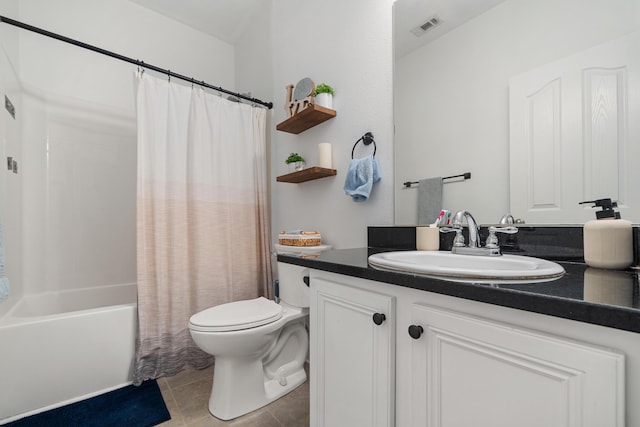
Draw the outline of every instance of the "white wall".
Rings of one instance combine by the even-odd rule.
[[[252,97],[267,101],[272,101],[273,95],[273,56],[271,51],[272,41],[272,27],[270,17],[273,0],[264,0],[260,9],[256,10],[250,18],[245,31],[234,45],[235,51],[235,80],[237,90],[243,93],[250,92]]]
[[[22,0],[11,9],[6,1],[0,9],[6,16],[137,59],[234,90],[251,91],[253,96],[275,102],[270,122],[272,223],[274,242],[279,230],[300,228],[321,230],[325,241],[339,248],[366,245],[366,225],[393,224],[393,165],[391,0],[311,2],[283,1],[265,3],[265,8],[253,17],[253,24],[235,47],[152,12],[126,0],[66,0],[60,1]],[[126,187],[127,172],[110,174],[111,187],[95,177],[78,177],[78,172],[92,162],[107,171],[115,169],[113,163],[119,152],[100,153],[87,163],[86,155],[101,149],[109,138],[127,137],[134,116],[133,75],[134,66],[31,33],[2,25],[4,32],[19,40],[19,53],[15,59],[27,101],[25,107],[34,123],[27,124],[21,164],[24,200],[21,207],[24,233],[23,270],[26,293],[87,285],[88,273],[101,267],[87,261],[97,253],[103,268],[115,265],[125,272],[114,277],[94,277],[95,285],[135,278],[133,263],[111,255],[112,247],[120,246],[121,256],[133,253],[135,235],[129,225],[119,223],[132,215],[131,204],[118,213],[106,211],[105,199],[84,200],[94,182],[98,194],[112,192],[131,199],[135,182]],[[335,86],[337,118],[297,136],[274,131],[275,125],[284,119],[284,87],[307,76]],[[368,202],[357,204],[344,194],[343,185],[353,143],[366,131],[374,132],[382,177]],[[276,177],[286,172],[285,158],[291,150],[305,155],[310,166],[318,163],[317,144],[331,141],[337,176],[301,184],[276,183]],[[94,230],[107,220],[112,240],[95,252],[83,247],[83,241],[96,240],[78,230]],[[98,135],[106,124],[114,125],[104,141],[99,138],[93,147],[81,145],[86,130]],[[329,27],[300,18],[319,14],[331,16]],[[130,168],[132,152],[130,146],[121,153],[122,167]],[[74,124],[74,114],[85,115],[89,126]],[[91,217],[79,228],[76,219]],[[362,144],[355,154],[367,154]],[[54,144],[45,145],[51,135],[55,136]],[[75,180],[73,186],[63,183],[69,179]],[[65,209],[71,209],[75,215],[65,215]]]
[[[295,229],[318,230],[322,233],[324,242],[339,248],[366,246],[367,225],[387,225],[393,222],[392,38],[391,0],[336,0],[320,1],[278,0],[273,2],[272,20],[272,43],[274,102],[272,134],[272,226],[275,240],[278,231]],[[275,131],[275,125],[286,119],[284,108],[285,85],[297,83],[303,77],[310,77],[316,84],[326,82],[335,88],[334,107],[338,116],[298,135]],[[381,168],[382,180],[374,186],[371,198],[364,203],[356,203],[344,194],[343,187],[353,143],[368,130],[374,134],[377,146],[377,158]],[[284,161],[290,152],[297,152],[305,157],[308,166],[318,165],[318,145],[322,142],[330,142],[333,147],[333,165],[338,175],[298,184],[277,183],[275,178],[288,172]],[[367,149],[355,154],[368,154]]]
[[[21,125],[22,117],[18,114],[14,120],[4,108],[4,96],[7,96],[19,111],[22,105],[20,85],[18,77],[19,57],[17,34],[5,25],[0,25],[0,97],[3,107],[0,112],[0,221],[3,231],[3,244],[5,263],[5,273],[10,280],[11,288],[10,299],[0,303],[0,318],[14,301],[18,299],[22,293],[22,224],[22,185],[21,174],[15,174],[8,170],[5,161],[10,156],[21,164]],[[7,16],[18,13],[18,1],[3,1],[0,5],[0,14]]]
[[[25,117],[21,158],[23,242],[23,288],[25,293],[129,282],[135,282],[135,174],[136,162],[135,109],[133,87],[135,66],[32,33],[13,28],[8,30],[19,37],[19,67],[25,102],[21,112]],[[53,2],[41,0],[21,0],[14,19],[210,83],[234,89],[234,47],[228,44],[155,13],[126,0],[68,0]]]
[[[396,61],[395,75],[396,169],[396,182],[413,181],[433,176],[446,176],[466,172],[472,172],[472,180],[444,185],[443,207],[452,211],[468,209],[479,222],[496,223],[509,209],[509,155],[508,88],[509,78],[528,70],[630,32],[637,28],[640,3],[636,0],[509,0],[441,37],[432,43]],[[416,224],[416,188],[396,191],[395,220],[397,224]]]
[[[235,43],[235,74],[237,90],[243,93],[250,92],[252,97],[267,101],[273,101],[273,56],[271,50],[272,43],[271,38],[272,30],[270,17],[273,0],[265,0],[259,10],[255,11],[254,15],[249,18],[247,28],[244,33]],[[271,159],[272,147],[272,129],[275,125],[273,119],[273,110],[269,110],[266,117],[267,141],[267,157]],[[271,201],[272,176],[270,164],[268,164],[266,169],[269,182],[267,186],[268,195],[266,200]]]
[[[234,51],[233,46],[126,0],[62,0],[53,2],[44,0],[20,0],[20,21],[102,48],[226,88],[234,88]],[[21,30],[21,78],[26,86],[35,85],[48,92],[67,95],[134,113],[132,72],[135,66],[104,56]]]

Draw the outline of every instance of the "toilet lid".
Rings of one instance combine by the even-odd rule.
[[[202,331],[209,331],[213,332],[222,331],[233,331],[252,328],[274,322],[282,317],[282,307],[273,301],[260,296],[259,298],[228,303],[216,306],[202,311],[193,315],[190,319],[190,326],[194,329]]]

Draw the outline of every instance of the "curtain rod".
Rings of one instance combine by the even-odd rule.
[[[273,107],[273,103],[264,101],[218,87],[209,84],[203,81],[198,81],[194,79],[144,62],[139,60],[134,59],[82,42],[23,23],[0,15],[0,22],[2,22],[61,41],[99,53],[107,56],[145,68],[201,86],[258,104],[262,105],[270,109]]]

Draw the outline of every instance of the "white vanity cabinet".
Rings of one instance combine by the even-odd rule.
[[[623,413],[619,404],[624,403],[624,357],[620,354],[569,340],[422,304],[412,304],[411,309],[414,326],[423,330],[422,334],[411,342],[412,371],[411,381],[412,411],[411,426],[499,426],[538,427],[542,426],[623,427]]]
[[[568,320],[317,270],[311,270],[311,426],[351,427],[388,426],[469,427],[553,426],[572,427],[625,427],[625,392],[637,393],[638,383],[625,384],[625,352],[635,353],[633,369],[626,374],[638,373],[638,335]],[[371,322],[372,313],[385,310],[387,316],[382,328]],[[611,343],[625,338],[637,340],[619,344],[626,351],[612,350]]]
[[[311,373],[310,388],[311,405],[310,412],[311,426],[324,427],[354,426],[381,427],[394,425],[395,347],[395,298],[389,295],[349,286],[345,281],[311,277],[311,290],[310,330],[314,332],[310,343]]]

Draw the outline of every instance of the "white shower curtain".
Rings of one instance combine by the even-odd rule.
[[[191,339],[187,325],[190,315],[207,308],[232,301],[270,295],[272,279],[267,194],[265,109],[229,101],[216,94],[209,94],[199,87],[186,86],[139,71],[136,75],[138,143],[137,248],[139,332],[136,353],[134,381],[137,385],[144,380],[174,374],[188,367],[199,369],[210,365],[214,359],[197,348]]]

